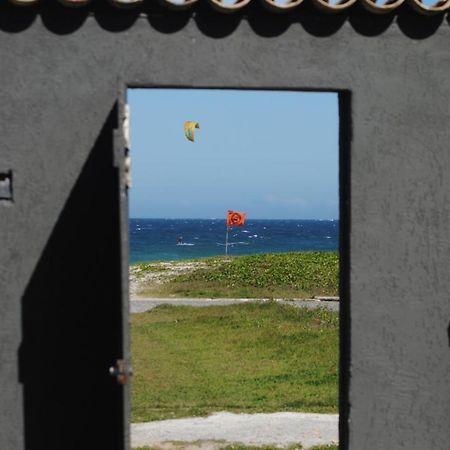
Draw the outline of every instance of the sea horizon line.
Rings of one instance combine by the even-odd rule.
[[[129,220],[217,220],[226,221],[225,217],[216,218],[218,217],[169,217],[129,217]],[[339,218],[277,218],[247,218],[246,221],[271,221],[269,220],[278,221],[282,220],[285,221],[339,221]]]

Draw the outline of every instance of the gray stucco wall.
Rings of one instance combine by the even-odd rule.
[[[83,12],[54,9],[18,13],[10,7],[0,13],[0,137],[0,170],[14,171],[14,203],[0,202],[0,449],[23,450],[23,388],[19,378],[18,352],[22,341],[23,297],[71,192],[124,83],[135,86],[325,89],[349,91],[351,130],[349,167],[343,166],[350,190],[349,231],[350,269],[348,274],[350,297],[348,320],[351,346],[345,346],[343,376],[349,375],[348,424],[347,433],[347,399],[343,399],[342,447],[353,450],[448,449],[450,440],[450,358],[448,329],[450,317],[450,185],[449,118],[450,28],[446,17],[420,18],[404,7],[398,15],[378,18],[356,10],[347,16],[332,17],[311,11],[285,18],[261,13],[232,19],[200,10],[195,14],[137,16],[134,12],[95,11],[89,16]],[[86,258],[86,270],[98,270],[98,261]]]

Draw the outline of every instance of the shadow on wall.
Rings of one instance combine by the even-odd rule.
[[[266,37],[275,37],[281,35],[293,25],[298,24],[309,34],[320,37],[334,35],[347,21],[357,33],[367,36],[376,36],[382,34],[391,26],[396,26],[407,36],[412,39],[424,39],[433,35],[440,26],[449,26],[450,14],[443,25],[445,13],[427,16],[418,14],[405,2],[392,13],[376,14],[369,12],[359,3],[340,13],[331,14],[320,11],[307,0],[294,10],[285,14],[274,13],[266,10],[259,1],[254,0],[241,11],[231,14],[218,13],[208,4],[201,2],[186,11],[172,11],[153,0],[147,0],[141,5],[129,9],[117,8],[106,2],[91,2],[88,6],[80,8],[69,8],[54,2],[46,2],[42,0],[36,6],[18,7],[3,1],[0,6],[0,30],[12,33],[22,32],[32,25],[39,16],[45,26],[50,32],[61,35],[73,33],[81,27],[91,14],[100,27],[109,32],[122,32],[132,27],[137,20],[146,20],[151,27],[157,31],[166,34],[178,32],[192,20],[204,35],[214,38],[223,38],[232,34],[243,20],[247,21],[256,34]]]
[[[61,214],[22,298],[22,333],[23,339],[19,353],[19,372],[24,394],[25,450],[76,450],[101,449],[118,450],[123,448],[122,391],[109,374],[108,369],[121,352],[120,245],[118,186],[118,173],[113,164],[112,130],[115,126],[116,108],[113,108],[103,127]]]

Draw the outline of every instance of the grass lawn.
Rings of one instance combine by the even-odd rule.
[[[131,273],[139,286],[137,290],[140,296],[157,297],[173,297],[250,298],[303,298],[318,295],[338,295],[339,256],[337,252],[292,252],[288,253],[275,253],[230,257],[212,257],[189,261],[154,262],[137,264],[131,267]]]
[[[132,352],[134,372],[132,387],[132,401],[133,423],[178,417],[205,415],[214,411],[247,412],[301,411],[308,412],[338,412],[338,313],[321,309],[311,310],[270,302],[258,303],[198,308],[182,306],[161,306],[145,313],[131,315],[132,329]]]

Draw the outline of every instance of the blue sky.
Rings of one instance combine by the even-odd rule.
[[[131,147],[133,184],[130,190],[130,218],[224,218],[227,209],[246,211],[248,219],[338,219],[338,99],[336,93],[178,89],[129,89],[128,94],[131,116]],[[198,121],[201,129],[195,130],[195,143],[190,142],[184,137],[183,126],[186,120]]]

